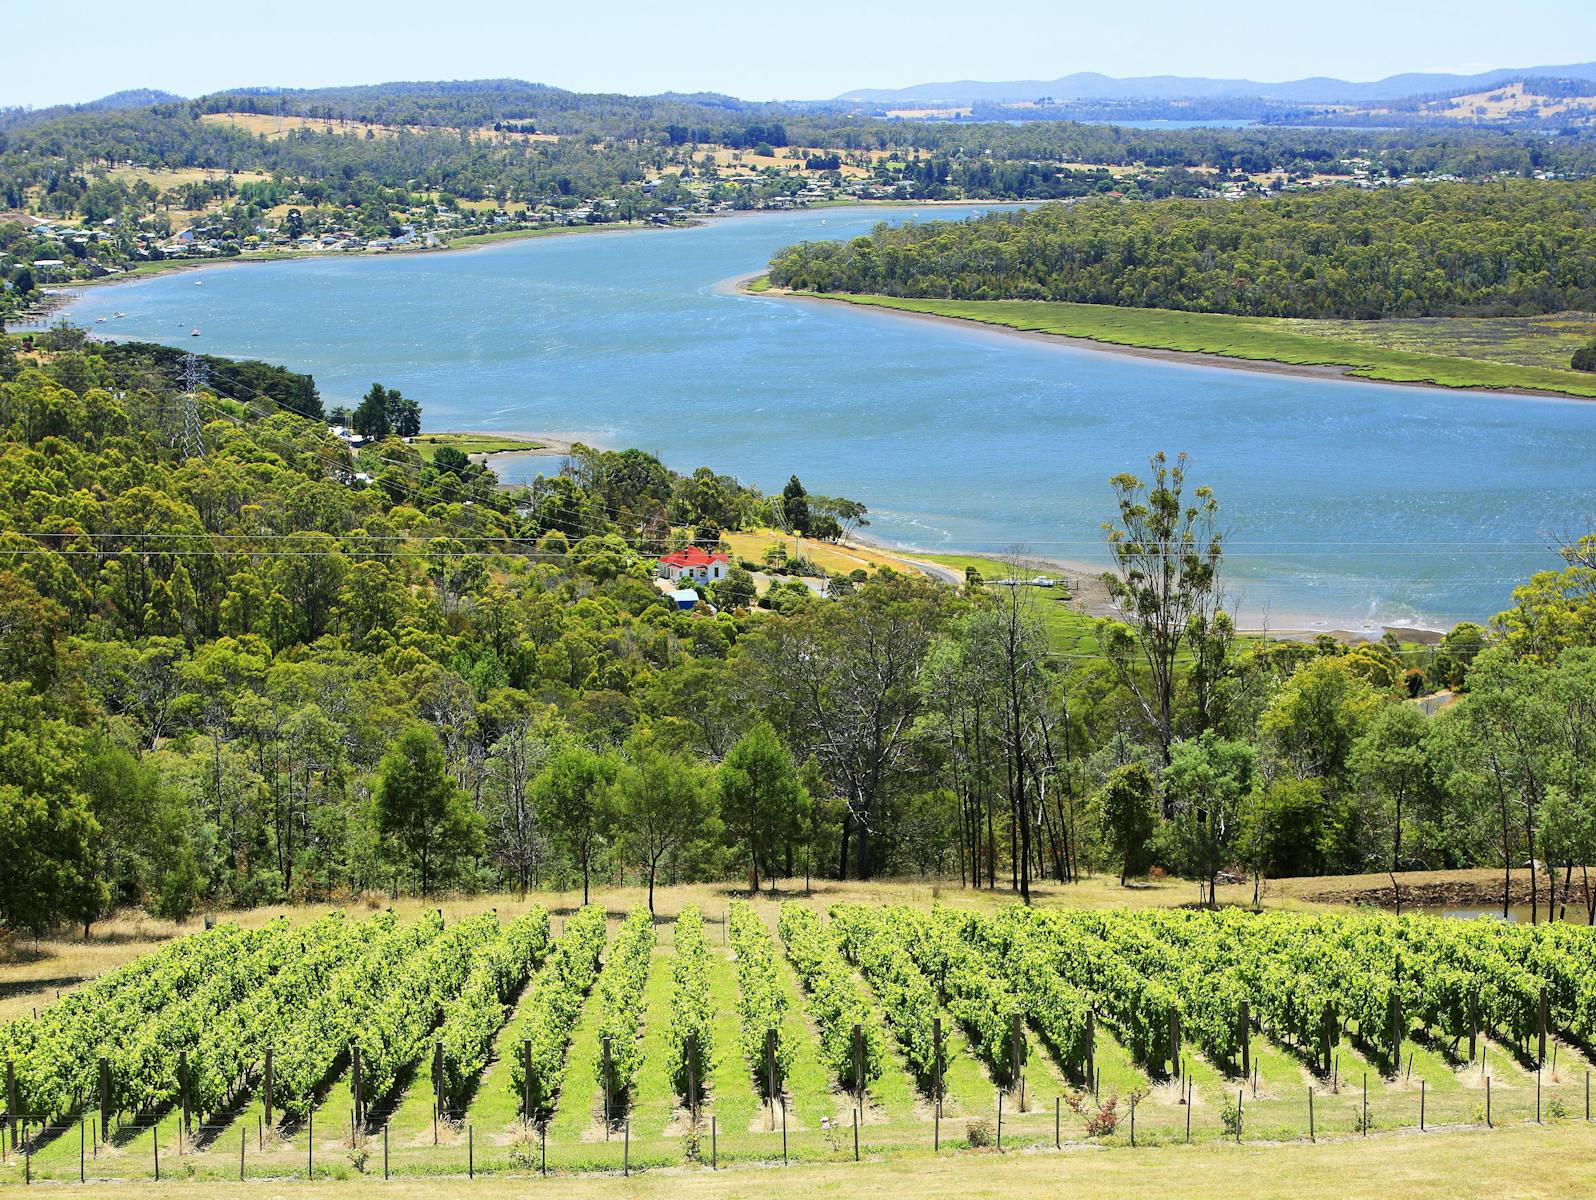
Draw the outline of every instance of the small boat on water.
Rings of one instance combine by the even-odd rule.
[[[102,317],[98,317],[100,318],[96,318],[96,323],[105,323],[107,318]]]
[[[190,337],[200,337],[202,332],[196,327],[191,330]]]
[[[121,319],[125,317],[125,313],[118,311],[113,313],[113,318]]]

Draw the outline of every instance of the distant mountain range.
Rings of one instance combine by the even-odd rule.
[[[1168,100],[1234,98],[1255,98],[1295,104],[1373,104],[1433,93],[1476,91],[1527,77],[1596,78],[1596,62],[1579,64],[1497,69],[1473,75],[1434,73],[1405,73],[1372,82],[1354,82],[1324,77],[1272,83],[1241,79],[1171,76],[1116,78],[1093,72],[1079,72],[1051,80],[988,82],[970,80],[929,83],[895,89],[857,89],[835,98],[838,103],[877,105],[991,104],[1020,103],[1049,98],[1058,101],[1085,100]]]

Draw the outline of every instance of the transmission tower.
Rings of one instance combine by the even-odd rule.
[[[197,397],[198,393],[208,382],[208,370],[205,363],[191,352],[185,355],[182,364],[183,391],[180,406],[181,426],[174,439],[174,445],[180,449],[185,459],[202,457],[204,453],[202,433],[203,422],[200,412]]]

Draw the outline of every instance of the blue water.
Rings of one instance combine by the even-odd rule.
[[[1432,624],[1489,616],[1507,605],[1513,583],[1559,562],[1548,547],[1557,536],[1584,531],[1596,507],[1596,404],[1462,393],[1171,364],[845,306],[735,294],[717,284],[763,266],[772,250],[798,239],[855,237],[880,221],[975,211],[828,209],[730,218],[687,229],[626,231],[507,242],[467,252],[297,260],[171,274],[87,291],[67,315],[97,331],[277,362],[314,373],[329,404],[352,401],[378,380],[422,402],[427,427],[579,434],[604,445],[649,448],[678,470],[707,464],[770,490],[797,472],[811,491],[857,497],[871,508],[871,533],[891,543],[992,553],[1021,543],[1037,556],[1103,562],[1100,523],[1111,513],[1110,475],[1141,469],[1158,448],[1192,454],[1191,480],[1215,487],[1232,540],[1229,574],[1236,607],[1251,621]],[[547,459],[505,464],[510,479],[548,466]]]

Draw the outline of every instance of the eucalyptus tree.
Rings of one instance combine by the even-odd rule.
[[[1150,483],[1130,473],[1117,474],[1110,481],[1117,503],[1116,520],[1103,524],[1115,569],[1103,577],[1123,620],[1105,624],[1104,648],[1137,702],[1167,764],[1176,734],[1176,710],[1180,654],[1188,653],[1197,731],[1208,727],[1213,686],[1225,664],[1234,628],[1222,606],[1221,569],[1225,535],[1217,528],[1219,505],[1210,487],[1196,487],[1191,503],[1185,498],[1187,455],[1179,454],[1172,465],[1161,451],[1152,457]]]

